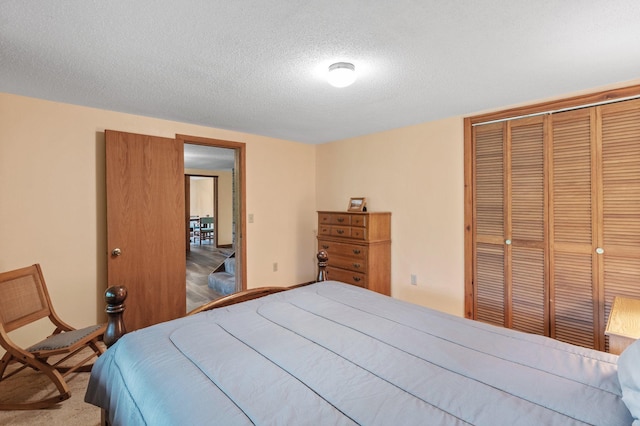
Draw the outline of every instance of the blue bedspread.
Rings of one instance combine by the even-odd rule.
[[[98,360],[93,369],[85,400],[106,409],[112,425],[279,425],[468,425],[630,425],[633,419],[622,401],[617,375],[617,356],[573,346],[540,336],[529,335],[445,314],[341,283],[327,281],[142,329],[124,336]]]

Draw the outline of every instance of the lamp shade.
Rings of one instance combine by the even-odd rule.
[[[342,88],[350,85],[356,80],[355,68],[354,64],[343,62],[333,63],[329,68],[328,77],[328,81],[332,86]]]

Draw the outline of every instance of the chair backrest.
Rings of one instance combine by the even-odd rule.
[[[40,319],[51,315],[50,301],[40,266],[36,264],[31,266],[7,272],[0,273],[0,322],[6,333]]]
[[[212,217],[201,217],[200,220],[200,224],[201,228],[212,228],[213,226],[214,218]]]

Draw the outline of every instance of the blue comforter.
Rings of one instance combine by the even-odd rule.
[[[112,425],[278,425],[467,425],[630,425],[633,419],[622,401],[617,375],[617,356],[573,346],[540,336],[525,334],[445,314],[337,282],[323,282],[150,327],[125,335],[95,363],[85,400],[106,409]]]

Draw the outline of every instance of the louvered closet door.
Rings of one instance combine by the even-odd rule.
[[[551,117],[552,123],[550,166],[550,211],[550,278],[551,336],[559,340],[588,347],[597,347],[598,334],[594,332],[597,318],[594,297],[597,293],[594,246],[597,240],[597,222],[594,222],[594,214],[597,210],[596,203],[597,188],[591,183],[596,181],[591,177],[595,172],[595,113],[592,108],[555,114]]]
[[[505,236],[504,211],[504,142],[506,125],[502,123],[477,126],[473,128],[475,142],[474,163],[474,266],[474,319],[502,326],[505,326],[505,297],[504,260],[505,256],[504,243]]]
[[[531,118],[474,127],[475,139],[475,217],[475,318],[482,321],[537,334],[548,334],[545,296],[545,231],[544,218],[545,206],[544,134],[542,117]]]
[[[507,144],[510,160],[507,165],[507,259],[506,277],[507,281],[507,304],[510,308],[510,318],[507,322],[507,326],[517,330],[538,334],[548,334],[545,286],[545,193],[544,118],[540,116],[526,119],[513,120],[508,123],[508,133]]]
[[[608,317],[614,296],[625,296],[640,299],[640,100],[619,103],[601,107],[602,127],[602,157],[603,231],[602,246],[604,293],[604,322]]]

